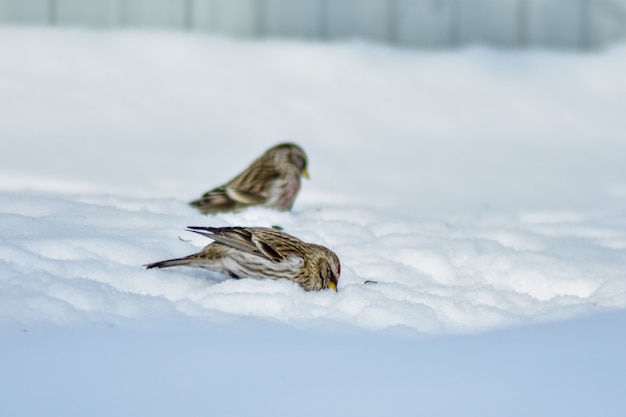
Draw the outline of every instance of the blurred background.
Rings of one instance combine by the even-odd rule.
[[[511,48],[540,47],[587,49],[602,47],[626,37],[626,0],[0,0],[0,25],[26,24],[62,26],[152,28],[207,32],[252,38],[271,37],[310,39],[337,39],[356,38],[422,48],[446,48],[475,43]]]

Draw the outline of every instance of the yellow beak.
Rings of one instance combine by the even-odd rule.
[[[302,176],[307,179],[311,179],[310,178],[309,174],[306,168],[304,168],[301,173]]]
[[[337,292],[337,288],[335,283],[334,282],[330,282],[328,286],[328,287],[336,292]]]

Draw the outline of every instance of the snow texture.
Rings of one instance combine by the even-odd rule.
[[[329,44],[279,41],[243,41],[176,33],[0,28],[0,321],[2,369],[2,415],[293,415],[294,407],[311,404],[297,415],[465,415],[554,416],[623,415],[624,335],[626,300],[626,118],[626,48],[621,46],[597,53],[579,54],[537,51],[514,52],[472,48],[442,53],[389,48],[356,42]],[[210,240],[184,230],[186,226],[278,226],[303,240],[328,246],[343,262],[338,292],[307,293],[287,281],[230,280],[208,271],[185,268],[146,271],[141,265],[196,252]],[[311,181],[305,181],[292,213],[257,208],[240,213],[203,216],[185,203],[232,177],[267,148],[281,141],[297,141],[309,154]],[[68,385],[55,385],[62,372]],[[237,401],[236,389],[250,401]]]

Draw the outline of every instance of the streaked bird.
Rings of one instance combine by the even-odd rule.
[[[299,146],[292,143],[282,143],[271,148],[253,162],[241,173],[225,184],[207,192],[198,199],[189,203],[205,214],[228,211],[237,211],[252,206],[262,206],[282,211],[291,210],[301,186],[301,176],[309,178],[307,170],[308,161],[305,151]]]
[[[287,279],[299,284],[305,291],[315,291],[329,288],[336,291],[340,274],[340,261],[335,253],[323,246],[304,242],[284,232],[269,228],[249,227],[197,227],[191,226],[186,229],[214,240],[201,251],[186,257],[162,261],[144,265],[148,268],[162,268],[176,266],[186,266],[204,268],[232,278],[281,279]]]

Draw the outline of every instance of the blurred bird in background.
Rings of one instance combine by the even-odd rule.
[[[262,206],[282,211],[291,210],[301,185],[301,177],[309,178],[307,170],[308,161],[306,153],[300,146],[292,143],[282,143],[271,148],[253,162],[241,173],[225,184],[209,191],[190,203],[204,214],[229,211],[237,211],[252,206]]]

